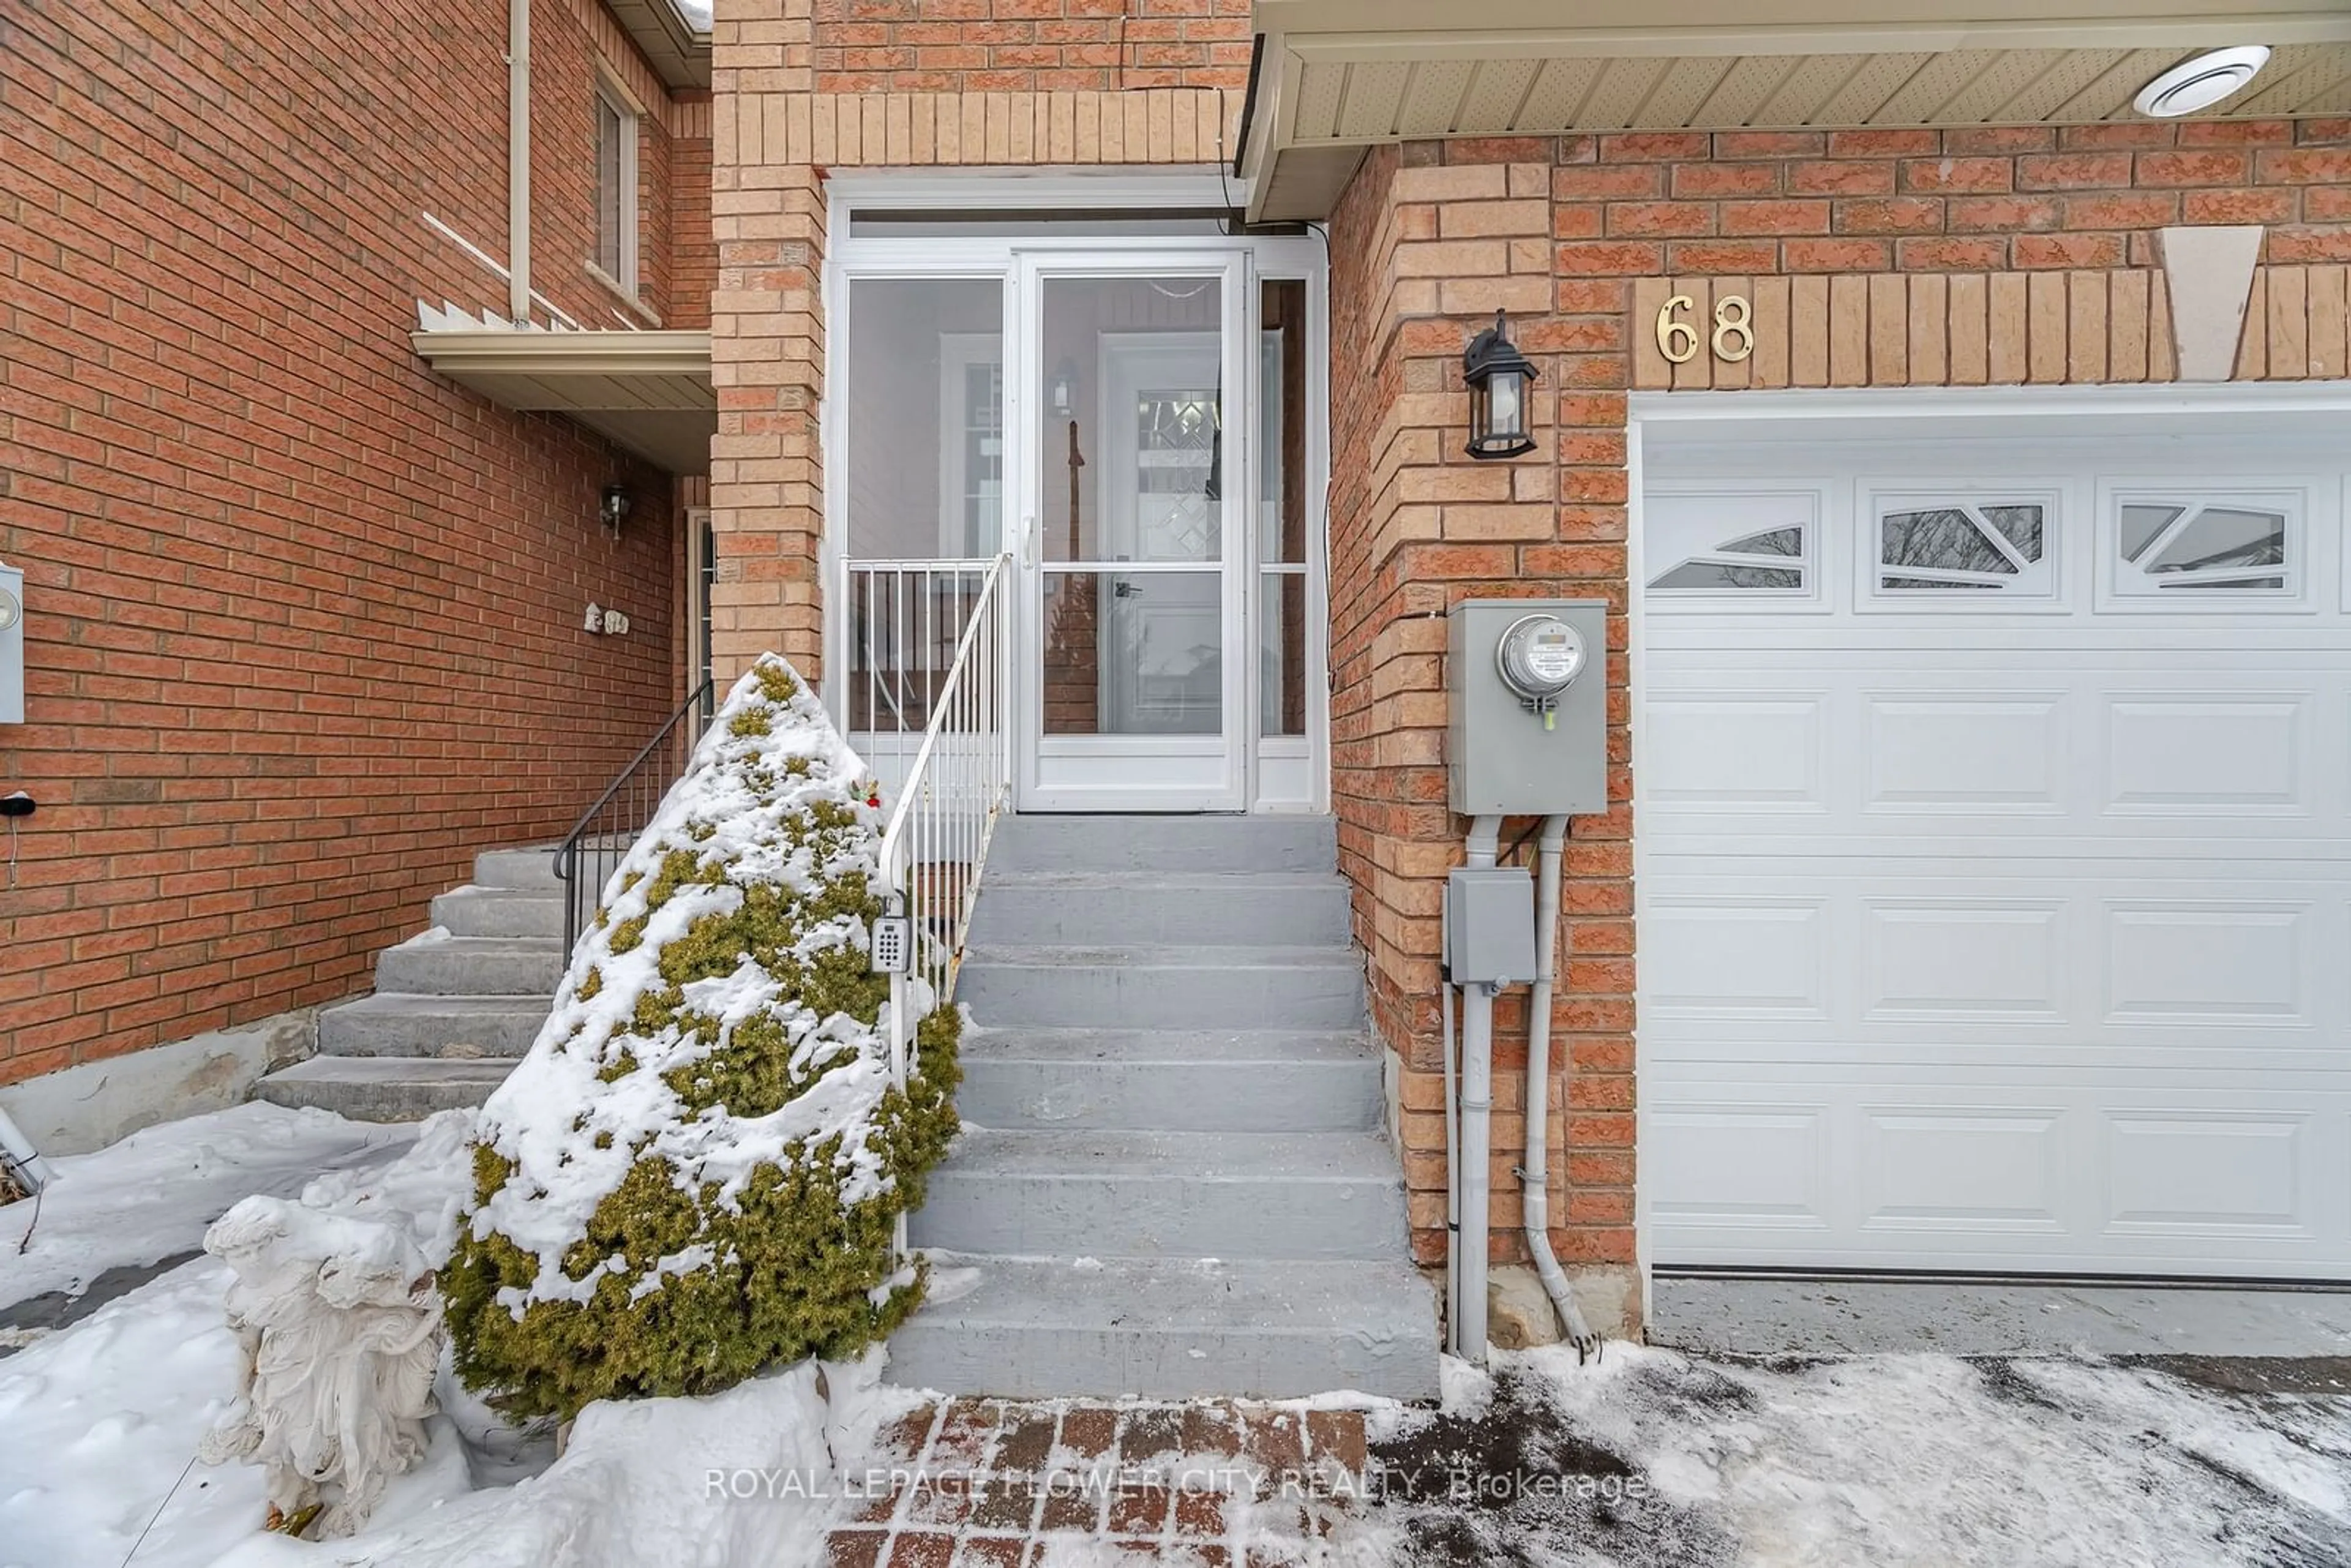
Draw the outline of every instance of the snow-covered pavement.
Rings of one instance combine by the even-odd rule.
[[[1279,1561],[1334,1564],[1818,1565],[2142,1564],[2204,1568],[2351,1563],[2351,1396],[2226,1391],[2158,1368],[2078,1358],[2006,1359],[1891,1354],[1757,1366],[1614,1344],[1595,1366],[1556,1350],[1498,1355],[1495,1376],[1449,1364],[1444,1410],[1374,1409],[1367,1484],[1316,1544],[1285,1542]],[[833,1474],[917,1397],[872,1386],[872,1366],[829,1368],[830,1412],[805,1366],[715,1398],[591,1406],[559,1462],[489,1441],[488,1416],[447,1385],[424,1469],[397,1481],[366,1535],[319,1545],[262,1535],[259,1472],[189,1464],[199,1437],[230,1400],[236,1353],[221,1314],[226,1270],[207,1258],[186,1264],[0,1359],[0,1568],[791,1568],[816,1563],[858,1501]],[[31,1250],[13,1254],[30,1206],[0,1208],[0,1302],[75,1286],[107,1270],[193,1251],[209,1220],[246,1191],[290,1192],[320,1169],[307,1202],[404,1219],[422,1239],[444,1239],[464,1186],[462,1118],[412,1134],[256,1105],[162,1128],[61,1166]],[[1055,1542],[1047,1562],[1134,1560],[1083,1535]],[[753,1496],[714,1494],[712,1472],[763,1477]],[[1212,1562],[1169,1536],[1158,1560]],[[1002,1412],[1003,1431],[1035,1424],[1017,1406]]]
[[[240,1198],[256,1193],[290,1197],[325,1171],[377,1167],[397,1157],[413,1141],[415,1127],[352,1122],[320,1111],[257,1103],[146,1128],[95,1154],[50,1159],[54,1177],[38,1207],[27,1202],[0,1209],[0,1309],[51,1292],[79,1293],[107,1270],[149,1264],[197,1250],[204,1228]],[[29,1228],[30,1245],[17,1250]]]
[[[1374,1436],[1383,1492],[1413,1543],[1407,1562],[1511,1564],[1854,1564],[2177,1565],[2180,1568],[2351,1563],[2351,1397],[2218,1393],[2158,1370],[2076,1360],[1978,1360],[1905,1354],[1768,1368],[1699,1362],[1668,1352],[1613,1344],[1598,1365],[1577,1367],[1572,1352],[1498,1353],[1495,1378],[1451,1366],[1445,1414],[1404,1413]]]

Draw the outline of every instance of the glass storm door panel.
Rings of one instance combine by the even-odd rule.
[[[1147,259],[1031,257],[1023,269],[1020,423],[1025,428],[1020,553],[1027,627],[1020,653],[1032,701],[1019,780],[1024,810],[1238,810],[1242,803],[1241,737],[1249,660],[1229,657],[1240,618],[1247,514],[1246,378],[1237,355],[1242,299],[1238,257],[1152,255]]]

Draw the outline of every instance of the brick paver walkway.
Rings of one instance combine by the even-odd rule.
[[[1119,1405],[957,1400],[915,1411],[886,1433],[869,1464],[845,1466],[855,1520],[830,1536],[831,1563],[838,1568],[1048,1568],[1063,1548],[1108,1546],[1137,1562],[1221,1568],[1290,1568],[1306,1561],[1308,1545],[1361,1510],[1366,1437],[1362,1413],[1247,1404]]]

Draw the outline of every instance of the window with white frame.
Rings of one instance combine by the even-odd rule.
[[[1977,497],[1933,496],[1877,497],[1872,509],[1875,559],[1873,591],[1881,597],[1908,599],[1926,595],[2047,598],[2053,592],[2056,508],[2053,497],[2009,495]]]
[[[2295,509],[2277,497],[2198,496],[2192,493],[2132,491],[2117,493],[2112,545],[2116,591],[2126,596],[2278,597],[2296,594],[2301,566],[2301,532]]]
[[[1817,493],[1736,492],[1679,495],[1656,493],[1648,499],[1646,530],[1656,566],[1648,575],[1648,588],[1663,593],[1775,597],[1809,594],[1818,507]]]
[[[594,90],[596,173],[596,267],[617,287],[632,297],[638,290],[638,110],[601,77]]]

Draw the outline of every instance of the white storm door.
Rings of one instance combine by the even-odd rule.
[[[1018,804],[1031,810],[1240,810],[1244,803],[1245,660],[1227,656],[1241,646],[1248,455],[1237,434],[1249,429],[1243,327],[1245,260],[1237,254],[1150,251],[1105,256],[1033,255],[1023,258],[1013,419],[1019,423],[1018,529],[1022,633],[1015,654],[1026,694]]]

